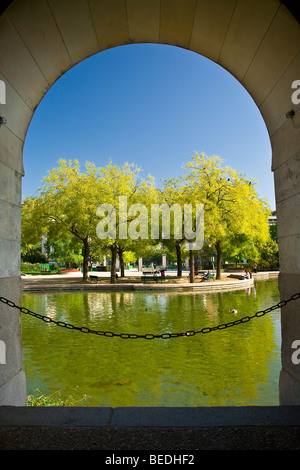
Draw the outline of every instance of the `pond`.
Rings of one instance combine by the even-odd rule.
[[[70,396],[87,397],[77,406],[144,406],[187,406],[215,406],[278,405],[278,382],[281,365],[280,352],[281,337],[280,310],[278,309],[263,316],[229,328],[208,333],[167,339],[126,339],[88,334],[60,327],[52,323],[47,323],[28,315],[22,314],[23,356],[23,365],[27,381],[27,394],[32,394],[37,389],[46,396],[58,391],[61,398]],[[264,281],[256,281],[254,287],[237,291],[202,293],[191,291],[153,291],[135,292],[83,291],[23,293],[23,305],[33,311],[77,326],[85,326],[91,329],[118,333],[155,334],[196,330],[230,322],[271,306],[279,301],[277,279]],[[236,309],[238,313],[231,313],[229,309]]]

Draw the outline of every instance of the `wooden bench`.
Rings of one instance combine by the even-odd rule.
[[[101,278],[99,276],[93,275],[89,275],[89,279],[92,281],[99,282],[97,281],[101,282]]]
[[[165,276],[155,276],[145,275],[141,278],[143,281],[143,283],[150,281],[155,281],[157,283],[158,281],[162,282],[166,280]]]

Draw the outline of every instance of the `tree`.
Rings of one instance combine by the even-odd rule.
[[[59,263],[64,263],[68,265],[68,267],[77,267],[83,263],[82,245],[80,240],[72,236],[66,236],[63,240],[55,241],[51,240],[47,240],[46,245],[48,248],[49,257],[56,260]]]
[[[22,226],[21,235],[21,257],[23,258],[32,250],[40,249],[41,243],[42,242],[43,228],[40,224],[34,223],[33,216],[35,205],[35,201],[31,198],[27,198],[22,206],[21,217],[21,228]]]
[[[128,250],[138,252],[141,247],[148,244],[149,225],[148,210],[155,192],[154,185],[154,179],[149,175],[147,180],[139,178],[140,169],[136,166],[132,164],[124,163],[123,167],[114,165],[110,162],[106,167],[99,169],[99,184],[101,188],[101,192],[105,195],[101,200],[97,210],[97,216],[100,218],[97,225],[97,235],[101,240],[103,246],[110,250],[111,256],[111,283],[116,283],[116,261],[118,253],[122,260],[124,252]]]
[[[21,258],[23,262],[26,262],[34,264],[37,263],[48,263],[48,259],[47,259],[46,255],[41,252],[41,248],[40,244],[34,247],[33,247],[26,252],[26,254],[22,254]]]
[[[267,269],[271,269],[276,267],[278,270],[279,262],[278,245],[276,241],[272,239],[271,240],[259,248],[259,255],[255,260],[259,266]]]
[[[38,196],[26,199],[23,206],[24,220],[26,220],[25,230],[28,234],[29,227],[34,230],[34,235],[46,235],[49,240],[58,241],[64,240],[69,237],[75,237],[80,243],[82,247],[83,265],[83,280],[88,281],[88,263],[91,243],[99,243],[95,232],[96,212],[96,208],[101,197],[101,189],[97,184],[97,169],[93,164],[87,163],[85,172],[81,174],[78,160],[70,161],[60,160],[58,167],[51,170],[48,176],[43,179],[43,188],[38,190]]]
[[[221,274],[222,251],[225,246],[237,247],[242,242],[247,241],[248,247],[264,243],[269,239],[268,218],[270,211],[268,205],[257,196],[254,179],[247,179],[242,175],[228,166],[224,167],[222,158],[215,156],[207,156],[203,153],[200,155],[196,153],[190,162],[186,164],[185,169],[187,173],[185,177],[186,191],[190,200],[200,200],[204,205],[205,238],[214,246],[217,254],[217,269],[216,278],[220,280]]]
[[[270,235],[270,239],[264,244],[259,247],[257,256],[255,257],[255,261],[260,267],[269,268],[269,269],[274,268],[278,269],[279,265],[278,241],[277,226],[277,222],[273,222],[269,225]],[[276,212],[272,212],[272,215],[276,215]]]
[[[184,208],[185,204],[189,204],[188,194],[182,178],[172,178],[164,181],[163,189],[160,191],[158,200],[161,210],[161,215],[158,240],[163,244],[171,251],[175,251],[177,260],[177,276],[182,277],[182,252],[186,250],[186,245],[191,241],[188,237],[185,231],[185,222],[184,218],[185,212]],[[191,282],[194,282],[194,265],[192,250],[189,250],[190,264],[190,278]]]
[[[35,243],[44,235],[54,243],[62,243],[66,246],[74,246],[74,238],[80,243],[83,257],[83,280],[88,282],[88,264],[91,253],[110,251],[111,257],[111,283],[116,282],[116,262],[118,251],[121,257],[126,250],[137,250],[140,241],[128,236],[127,232],[134,233],[136,228],[129,225],[133,224],[137,225],[141,222],[129,211],[125,213],[120,205],[120,200],[126,200],[126,205],[135,206],[139,208],[141,204],[149,205],[154,180],[149,176],[147,180],[138,179],[139,168],[132,164],[124,163],[122,167],[109,163],[106,167],[96,168],[94,164],[86,163],[85,172],[81,172],[79,162],[75,160],[60,160],[57,168],[52,169],[43,181],[43,185],[36,197],[28,198],[24,201],[23,210],[23,233],[24,243]],[[101,231],[103,237],[99,236]]]

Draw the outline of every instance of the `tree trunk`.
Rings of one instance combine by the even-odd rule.
[[[217,241],[215,246],[217,254],[217,266],[216,275],[216,279],[221,279],[221,261],[222,257],[221,246],[221,242],[219,241]]]
[[[120,277],[124,277],[125,275],[124,268],[123,253],[124,251],[122,249],[118,248],[118,252],[120,264]]]
[[[83,258],[83,281],[88,281],[88,265],[90,250],[89,244],[87,239],[86,238],[83,242],[84,246],[83,251],[84,260]]]
[[[110,248],[112,254],[111,263],[111,278],[110,283],[112,284],[116,283],[116,266],[117,252],[117,248],[116,244],[113,244]]]
[[[194,271],[194,251],[192,250],[189,251],[189,255],[190,273],[190,283],[194,283],[195,282]]]
[[[176,243],[176,247],[177,263],[177,275],[178,277],[182,277],[182,263],[181,250],[181,245]]]

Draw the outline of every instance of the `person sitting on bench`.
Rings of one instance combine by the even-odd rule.
[[[215,279],[214,278],[214,274],[212,272],[211,274],[209,270],[208,272],[204,273],[203,278],[202,276],[201,282],[208,280],[212,279],[211,280]]]

